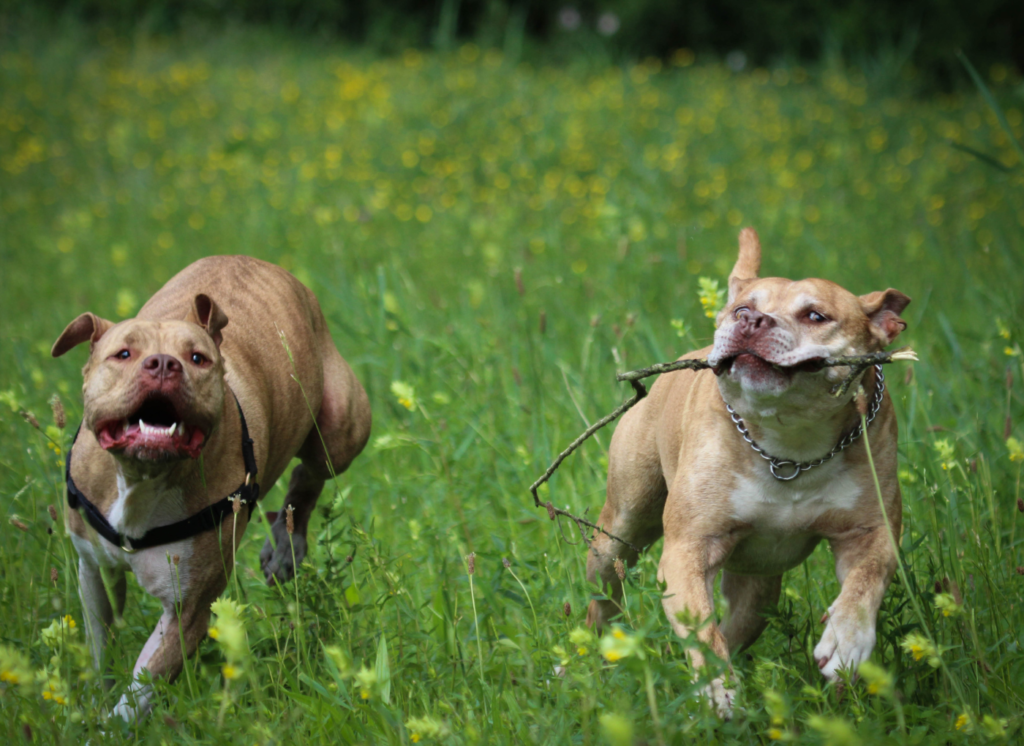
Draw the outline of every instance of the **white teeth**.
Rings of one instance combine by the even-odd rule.
[[[177,427],[177,423],[174,423],[170,428],[168,435],[172,437],[173,437],[174,434]]]
[[[177,426],[177,423],[166,428],[147,424],[141,420],[139,422],[139,429],[141,433],[145,435],[168,436],[172,436]]]

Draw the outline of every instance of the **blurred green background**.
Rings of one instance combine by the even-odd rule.
[[[869,68],[894,71],[922,86],[947,88],[966,79],[952,55],[960,49],[983,68],[995,63],[1023,65],[1024,55],[1017,41],[1024,32],[1024,6],[1012,0],[901,0],[845,0],[839,3],[816,0],[686,0],[587,0],[552,3],[535,0],[396,0],[385,3],[367,0],[46,0],[32,3],[0,0],[0,22],[33,24],[74,19],[128,33],[139,30],[160,34],[193,31],[197,26],[224,29],[240,23],[292,30],[321,39],[341,40],[391,55],[408,47],[450,49],[465,41],[502,49],[507,55],[542,54],[565,61],[585,56],[618,61],[653,56],[665,59],[680,47],[722,58],[732,53],[732,65],[794,64],[841,58]]]
[[[0,54],[0,500],[5,516],[0,568],[0,727],[9,739],[166,743],[311,742],[708,743],[961,743],[1018,738],[1024,704],[1020,514],[1024,224],[1024,103],[1012,53],[998,51],[998,34],[976,60],[985,96],[968,79],[951,53],[921,36],[910,61],[880,43],[864,56],[704,42],[631,48],[625,9],[618,38],[592,31],[601,8],[580,7],[577,33],[527,14],[487,41],[482,10],[470,3],[408,13],[410,31],[371,38],[386,15],[346,34],[318,30],[335,6],[152,6],[83,4],[6,9]],[[640,649],[611,667],[580,626],[593,589],[584,580],[585,548],[569,545],[531,500],[527,487],[561,448],[626,395],[614,372],[669,359],[709,342],[714,330],[698,299],[698,278],[724,283],[744,224],[761,232],[765,274],[827,277],[858,293],[894,286],[913,298],[900,342],[914,345],[922,362],[888,370],[900,426],[900,476],[905,504],[903,548],[910,584],[894,581],[881,612],[876,656],[882,682],[826,689],[809,654],[822,630],[817,620],[839,592],[826,546],[787,576],[783,600],[761,642],[733,661],[742,691],[737,717],[724,724],[706,706],[663,615],[655,575],[658,545],[630,572],[625,633]],[[55,651],[42,633],[67,615],[81,622],[73,548],[46,506],[64,510],[61,466],[70,432],[56,429],[47,401],[57,392],[77,424],[83,349],[53,361],[48,349],[68,321],[87,309],[114,320],[128,317],[178,269],[210,253],[248,253],[287,267],[318,294],[336,341],[371,396],[375,429],[368,449],[321,499],[309,559],[294,585],[267,589],[257,571],[265,529],[255,524],[244,539],[230,596],[244,604],[248,646],[241,679],[224,676],[225,652],[210,641],[177,684],[158,683],[157,713],[138,728],[101,720],[129,681],[134,661],[159,611],[136,586],[110,652],[115,687],[107,694],[89,680],[72,643]],[[550,499],[593,517],[603,501],[608,430],[568,460],[551,484]],[[912,635],[926,634],[939,646],[936,668]],[[283,486],[264,485],[266,510],[279,506]],[[928,52],[942,59],[934,69],[913,56]],[[476,551],[474,586],[464,558]]]

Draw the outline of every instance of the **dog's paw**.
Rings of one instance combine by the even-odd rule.
[[[149,713],[153,705],[153,688],[151,684],[145,684],[135,681],[121,697],[111,712],[111,716],[118,717],[130,724],[138,722]]]
[[[702,689],[702,695],[706,697],[714,707],[717,713],[722,719],[729,720],[732,718],[733,710],[733,704],[736,698],[736,690],[726,688],[722,679],[716,678],[709,684]]]
[[[268,539],[261,550],[260,557],[261,568],[269,585],[286,582],[294,577],[296,567],[301,564],[306,555],[307,549],[307,543],[305,535],[298,532],[289,535],[284,520],[274,521],[272,528],[274,544]]]
[[[841,613],[834,613],[830,609],[827,625],[820,641],[814,649],[813,654],[821,672],[829,681],[839,681],[839,670],[846,669],[855,675],[860,663],[867,660],[873,650],[876,640],[875,626],[873,620],[859,620],[852,616]]]

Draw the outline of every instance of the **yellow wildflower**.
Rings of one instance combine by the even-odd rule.
[[[1006,444],[1011,462],[1017,462],[1024,461],[1024,447],[1019,440],[1013,437],[1011,437],[1006,440]]]
[[[570,642],[576,646],[577,654],[580,656],[586,655],[589,650],[588,645],[592,644],[594,640],[594,635],[590,630],[582,627],[577,627],[570,632],[569,637]]]
[[[860,740],[850,724],[842,718],[833,718],[820,715],[812,715],[807,721],[809,726],[820,733],[825,737],[825,743],[831,746],[849,745],[858,744]]]
[[[243,617],[246,607],[228,598],[222,598],[211,604],[211,610],[216,617],[215,624],[208,628],[208,635],[217,642],[226,659],[226,664],[221,670],[228,681],[238,678],[243,670],[242,665],[248,656],[249,652]]]
[[[973,723],[970,714],[965,712],[959,715],[954,725],[956,730],[959,731],[969,733],[973,732]]]
[[[600,727],[606,741],[613,746],[630,746],[633,742],[633,726],[629,719],[622,715],[614,713],[601,714],[599,718]]]
[[[77,625],[74,619],[69,615],[65,615],[63,618],[55,620],[45,629],[41,631],[40,636],[44,644],[52,650],[58,651],[68,642],[75,638],[77,634]]]
[[[415,743],[424,738],[429,738],[440,739],[450,734],[450,730],[446,723],[428,715],[418,718],[410,718],[405,724],[410,733],[410,739]]]
[[[705,315],[708,318],[714,319],[722,308],[725,298],[725,289],[719,289],[719,284],[717,280],[701,276],[698,280],[700,290],[698,296]]]
[[[891,694],[893,690],[894,682],[892,675],[881,666],[870,661],[865,661],[860,664],[858,671],[866,684],[867,693],[883,696],[887,696]]]
[[[59,444],[61,436],[61,432],[55,425],[48,425],[45,429],[45,433],[47,437],[46,447],[59,456],[62,452]]]
[[[773,726],[782,726],[789,715],[789,707],[782,695],[778,692],[772,689],[764,690],[765,708],[770,717]]]
[[[990,715],[984,715],[982,719],[981,727],[986,737],[992,740],[1001,739],[1005,738],[1006,734],[1006,728],[1009,722],[1005,719],[997,719]]]
[[[610,634],[602,637],[600,647],[602,656],[609,662],[614,663],[629,656],[642,654],[639,638],[634,635],[629,635],[620,627],[616,626]]]
[[[1000,337],[1006,340],[1010,340],[1011,336],[1011,332],[1005,322],[1001,319],[997,317],[996,322],[998,333]]]
[[[935,441],[934,446],[941,460],[941,466],[943,470],[949,470],[954,466],[955,452],[955,448],[948,438]]]
[[[902,640],[900,644],[904,651],[912,655],[915,661],[919,661],[925,658],[933,668],[937,668],[940,664],[939,651],[931,641],[923,635],[918,633],[910,633]]]
[[[413,387],[405,382],[396,380],[391,383],[390,389],[392,393],[397,399],[400,405],[411,411],[417,408],[417,401],[415,391]]]
[[[25,687],[31,685],[34,675],[27,657],[15,649],[0,644],[0,683],[3,683]]]
[[[346,653],[338,646],[326,646],[324,651],[328,659],[333,663],[342,679],[349,678],[352,674],[352,664],[350,659]]]
[[[560,665],[563,667],[567,666],[570,661],[570,659],[564,647],[560,645],[556,645],[552,647],[552,651],[559,660]]]
[[[962,605],[957,603],[954,597],[948,593],[941,593],[936,595],[934,601],[936,608],[940,610],[944,617],[956,616],[962,612]]]
[[[375,670],[367,668],[364,664],[355,675],[355,682],[362,700],[369,700],[376,688],[378,683],[378,678]]]
[[[44,669],[37,674],[37,678],[42,685],[41,695],[44,700],[50,701],[62,706],[67,705],[69,696],[65,682],[55,673],[51,674]]]

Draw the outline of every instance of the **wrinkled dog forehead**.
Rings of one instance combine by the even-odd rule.
[[[751,282],[743,291],[735,301],[736,306],[748,305],[762,312],[783,315],[799,315],[809,310],[828,311],[845,316],[862,314],[858,299],[849,291],[833,282],[818,278],[811,278],[794,281],[782,278],[763,278]]]
[[[135,319],[131,319],[115,325],[98,341],[93,354],[95,358],[102,359],[122,349],[126,348],[140,355],[163,353],[175,355],[183,355],[195,350],[205,352],[210,355],[217,350],[214,342],[202,328],[194,324],[182,321],[164,321],[158,322]]]

